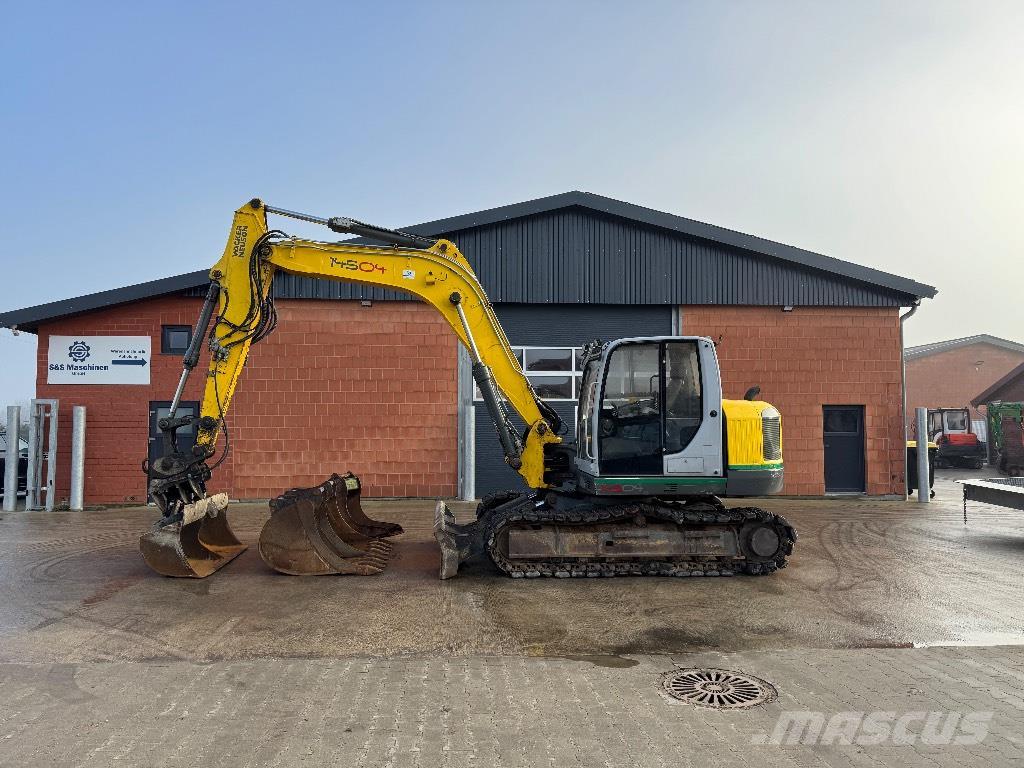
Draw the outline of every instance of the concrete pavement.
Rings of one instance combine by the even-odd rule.
[[[207,580],[170,580],[150,574],[137,554],[135,542],[154,516],[151,509],[3,515],[0,529],[0,765],[482,765],[747,765],[754,759],[772,765],[1022,765],[1024,666],[1024,518],[1010,511],[978,506],[964,527],[956,487],[945,480],[935,504],[774,499],[764,505],[789,515],[801,534],[790,568],[766,578],[509,581],[481,562],[449,582],[437,582],[429,500],[366,504],[368,513],[407,525],[389,569],[379,577],[291,578],[267,571],[253,549]],[[677,666],[720,666],[763,677],[778,687],[779,701],[741,712],[716,712],[669,701],[658,688],[661,675]],[[253,542],[266,513],[263,505],[235,505],[230,513],[241,539]],[[879,712],[895,713],[880,741],[871,735]],[[970,723],[985,733],[973,744]]]

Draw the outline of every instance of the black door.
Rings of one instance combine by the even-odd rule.
[[[167,401],[150,401],[149,406],[149,426],[148,457],[150,466],[163,455],[162,434],[158,426],[158,420],[169,415],[171,402]],[[183,427],[176,432],[178,451],[189,452],[195,443],[196,434],[194,426]],[[199,403],[195,401],[184,401],[179,404],[176,416],[197,416],[199,412]]]
[[[824,426],[824,457],[825,491],[829,493],[863,493],[865,489],[865,453],[864,406],[825,406],[823,408]]]

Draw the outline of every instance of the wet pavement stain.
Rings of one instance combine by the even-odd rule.
[[[869,500],[763,500],[762,506],[789,516],[802,533],[789,568],[770,576],[698,579],[635,578],[519,581],[502,577],[486,559],[465,565],[455,580],[438,580],[438,553],[432,536],[433,504],[430,500],[366,501],[367,514],[402,523],[408,532],[397,538],[393,561],[380,576],[288,577],[266,569],[254,547],[208,579],[169,579],[147,571],[138,554],[136,529],[145,530],[153,513],[145,509],[117,509],[88,513],[57,512],[45,517],[8,515],[0,524],[0,628],[4,636],[0,659],[37,662],[141,659],[158,657],[208,659],[393,657],[422,654],[611,658],[660,653],[792,648],[904,647],[909,644],[998,643],[1024,636],[1024,604],[1019,600],[1024,564],[1016,539],[1024,540],[1024,521],[1019,514],[990,507],[973,511],[970,527],[963,527],[958,488],[948,482],[933,505]],[[237,504],[229,509],[233,526],[243,541],[253,545],[268,514],[266,504]],[[473,506],[460,505],[456,514],[468,518]]]
[[[142,580],[142,575],[134,577],[118,578],[109,580],[97,590],[80,602],[84,606],[91,606],[108,600],[120,592],[128,588]]]

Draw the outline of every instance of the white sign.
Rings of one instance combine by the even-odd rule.
[[[49,336],[47,384],[127,384],[150,385],[151,340],[150,336]]]

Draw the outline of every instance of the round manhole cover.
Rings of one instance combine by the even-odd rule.
[[[728,670],[708,668],[681,669],[668,673],[663,677],[662,685],[666,693],[676,699],[696,706],[717,709],[740,709],[752,707],[776,700],[777,694],[775,687],[766,681],[751,675]]]

